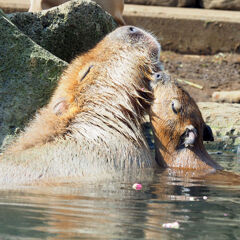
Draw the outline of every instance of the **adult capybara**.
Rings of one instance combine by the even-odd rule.
[[[98,4],[105,10],[112,15],[115,20],[116,20],[118,24],[122,26],[125,25],[125,22],[122,16],[122,15],[124,8],[124,0],[93,0]],[[54,7],[62,4],[69,1],[70,0],[31,0],[30,3],[29,13],[30,12],[36,12]]]
[[[160,45],[153,36],[141,29],[131,26],[125,26],[117,29],[105,37],[96,47],[85,54],[76,58],[62,75],[57,88],[47,106],[42,108],[13,145],[4,153],[0,162],[0,183],[25,184],[40,180],[51,181],[67,181],[84,176],[104,177],[108,174],[112,176],[121,170],[128,171],[155,167],[155,162],[151,155],[142,131],[141,125],[144,113],[149,109],[152,96],[150,89],[150,82],[152,78],[152,70],[158,62],[160,51]]]
[[[169,75],[163,72],[155,73],[156,80],[157,78],[159,82],[157,84],[153,84],[154,94],[154,100],[151,107],[150,116],[154,134],[156,155],[156,161],[163,167],[170,167],[172,168],[196,170],[210,172],[223,168],[215,162],[208,154],[203,144],[203,140],[212,141],[213,139],[211,128],[205,124],[200,111],[197,105],[190,95],[174,82]]]

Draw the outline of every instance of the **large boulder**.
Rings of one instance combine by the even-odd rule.
[[[199,0],[200,4],[201,7],[209,9],[214,9],[231,10],[240,10],[240,0]]]
[[[19,30],[0,10],[0,30],[1,34],[0,43],[0,150],[8,138],[8,137],[13,135],[19,128],[23,128],[36,111],[39,108],[46,104],[53,91],[56,86],[57,81],[67,63],[61,60],[42,48],[25,35],[19,31]]]
[[[114,30],[117,26],[112,17],[93,1],[87,0],[74,0],[53,8],[36,13],[32,13],[28,12],[9,14],[10,20],[24,33],[41,46],[60,58],[68,62],[74,58],[78,54],[85,52],[93,47],[108,33]]]
[[[197,0],[125,0],[125,3],[137,4],[148,5],[164,6],[173,7],[195,7],[197,4]]]

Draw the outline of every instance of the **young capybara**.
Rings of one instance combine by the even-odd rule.
[[[158,84],[153,84],[154,94],[154,100],[151,107],[150,116],[154,134],[156,155],[156,161],[163,167],[168,167],[173,168],[195,170],[207,172],[211,172],[223,168],[215,162],[208,154],[203,144],[204,140],[209,141],[213,141],[213,135],[210,127],[205,124],[200,111],[197,105],[190,95],[174,82],[169,75],[163,72],[159,72],[154,75],[158,80]]]
[[[40,180],[50,182],[70,181],[83,176],[101,177],[112,176],[121,170],[127,172],[146,168],[151,169],[155,167],[155,161],[151,156],[148,146],[142,131],[141,125],[144,114],[150,107],[152,96],[150,89],[150,82],[152,78],[152,71],[158,63],[160,51],[160,45],[153,36],[141,29],[131,26],[125,26],[117,29],[105,37],[96,47],[85,54],[76,58],[69,66],[63,74],[49,104],[41,109],[25,130],[3,155],[0,162],[0,184],[27,184]]]
[[[124,8],[124,0],[93,0],[98,4],[106,11],[111,14],[116,21],[120,26],[126,25],[122,15]],[[62,4],[69,1],[70,0],[31,0],[30,3],[29,13],[30,12],[38,12],[42,10],[48,9]]]

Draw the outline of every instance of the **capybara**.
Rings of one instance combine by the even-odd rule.
[[[111,14],[118,24],[122,26],[125,25],[125,22],[122,16],[122,15],[124,8],[124,0],[92,0],[94,1],[98,4],[105,10],[109,13]],[[29,13],[30,12],[38,12],[42,10],[48,9],[62,4],[69,1],[70,0],[31,0],[30,3]]]
[[[163,167],[170,167],[172,168],[196,170],[210,172],[219,169],[223,168],[215,162],[208,154],[203,144],[203,140],[212,141],[213,139],[211,128],[205,124],[200,111],[197,105],[190,95],[179,86],[171,78],[167,73],[159,72],[155,74],[159,82],[153,86],[154,90],[154,98],[150,112],[150,116],[154,134],[156,155],[156,161]]]
[[[153,36],[141,29],[131,26],[125,26],[117,29],[108,35],[90,51],[76,58],[69,66],[63,74],[49,104],[41,109],[25,130],[3,155],[0,164],[0,183],[27,184],[38,180],[47,181],[67,181],[84,176],[95,177],[105,177],[108,173],[112,177],[114,172],[125,171],[131,171],[155,167],[155,161],[151,156],[148,146],[142,131],[141,124],[145,113],[150,107],[152,96],[150,89],[150,82],[152,78],[152,71],[158,63],[160,51],[160,45]]]

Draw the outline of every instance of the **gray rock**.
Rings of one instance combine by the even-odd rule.
[[[207,124],[211,126],[213,133],[217,140],[221,141],[225,141],[226,140],[226,136],[231,140],[233,145],[239,144],[235,141],[235,139],[240,137],[240,105],[238,104],[221,103],[207,102],[200,102],[202,103],[198,103],[198,105],[202,113],[204,119]]]
[[[61,60],[42,48],[18,30],[16,26],[12,24],[6,16],[0,10],[0,30],[1,34],[0,43],[0,149],[2,148],[3,144],[9,141],[13,135],[27,123],[36,110],[46,104],[56,85],[58,79],[64,67],[66,67],[67,63]]]
[[[10,20],[24,33],[41,46],[60,58],[68,62],[80,53],[85,52],[93,47],[108,33],[115,29],[117,25],[111,16],[98,5],[94,2],[89,0],[74,0],[53,8],[36,13],[29,13],[31,12],[9,14]]]
[[[240,155],[240,136],[235,138],[235,145],[237,145],[239,149],[239,155]],[[240,156],[239,156],[240,157]]]
[[[197,0],[125,0],[125,3],[137,4],[148,5],[164,6],[175,7],[195,7],[197,4]]]
[[[214,9],[231,10],[240,10],[240,0],[199,0],[200,4],[201,7],[209,9]]]

